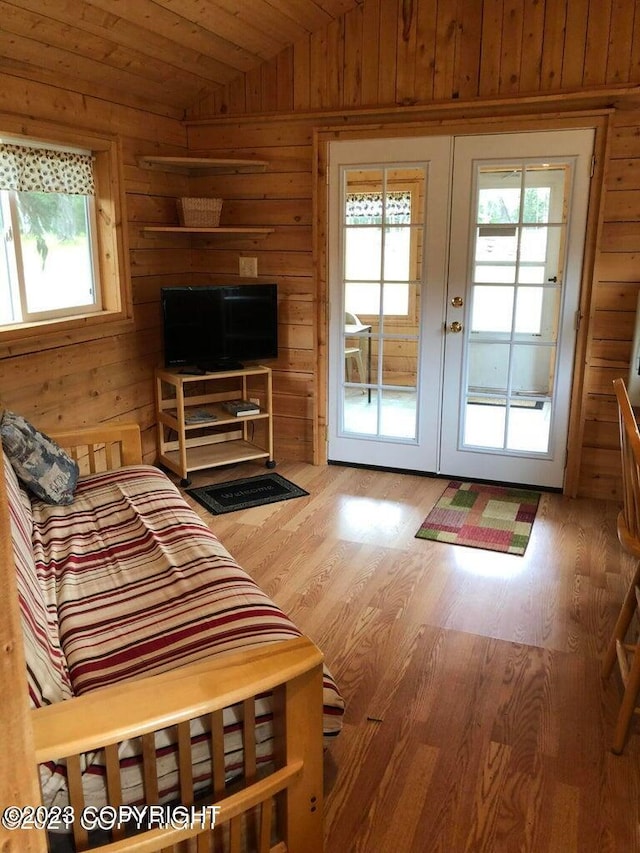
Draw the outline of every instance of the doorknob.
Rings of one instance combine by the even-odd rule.
[[[455,321],[451,323],[449,327],[449,331],[453,333],[459,333],[462,331],[463,327],[461,323],[457,321]]]
[[[451,299],[451,305],[458,308],[463,306],[464,302],[462,297],[458,296],[456,296]]]

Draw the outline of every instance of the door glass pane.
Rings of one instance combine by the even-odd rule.
[[[516,340],[520,340],[522,335],[537,335],[541,342],[555,343],[557,339],[559,316],[561,305],[561,288],[557,286],[548,286],[544,287],[519,287],[517,297],[515,335]]]
[[[555,347],[514,345],[512,355],[513,363],[512,367],[511,388],[513,395],[536,395],[548,397],[552,393],[554,377],[555,357]]]
[[[361,324],[358,312],[367,317],[377,317],[380,312],[380,307],[382,294],[382,290],[380,282],[373,283],[358,281],[349,281],[344,284],[345,294],[345,310],[351,314],[355,320],[356,324]]]
[[[512,400],[509,410],[507,450],[546,453],[549,447],[551,405],[549,401],[523,400]]]
[[[543,287],[518,287],[515,323],[515,330],[516,334],[538,335],[541,329],[541,322],[542,302],[544,291]]]
[[[521,170],[512,168],[505,170],[499,170],[488,167],[481,170],[478,196],[477,221],[481,223],[517,223],[520,218]]]
[[[516,257],[518,230],[514,225],[505,226],[501,225],[480,225],[477,232],[476,251],[476,262],[497,262],[514,261]]]
[[[547,256],[547,246],[548,242],[547,237],[549,230],[547,227],[523,227],[522,232],[522,238],[520,250],[520,261],[524,263],[536,262],[543,265]]]
[[[348,227],[345,234],[345,280],[373,280],[377,282],[380,280],[382,252],[382,229],[375,227]]]
[[[389,190],[385,193],[384,200],[384,220],[387,224],[404,225],[409,225],[411,221],[411,208],[412,196],[410,191],[397,191]]]
[[[426,175],[424,167],[413,167],[391,168],[386,170],[386,178],[387,192],[385,210],[387,224],[399,224],[419,226],[423,226],[425,205]]]
[[[541,265],[520,263],[518,271],[518,283],[523,284],[542,284],[545,280],[545,267]]]
[[[559,162],[555,163],[536,163],[527,165],[524,172],[524,201],[522,217],[522,221],[526,223],[566,223],[569,206],[569,193],[572,178],[573,164],[569,162]]]
[[[504,448],[504,439],[506,419],[506,407],[504,398],[500,399],[492,398],[484,398],[480,397],[469,397],[465,409],[464,445],[500,449]]]
[[[512,328],[513,314],[514,287],[509,286],[483,286],[474,287],[471,326],[471,332],[479,332],[510,333]]]
[[[345,225],[382,224],[382,207],[383,173],[381,169],[350,169],[345,172],[345,196],[344,200],[345,210]]]
[[[475,271],[474,280],[478,282],[501,282],[510,283],[515,281],[515,275],[518,244],[518,231],[514,226],[480,225],[477,230],[475,256]]]
[[[381,433],[385,436],[412,439],[416,436],[417,405],[417,392],[415,387],[405,389],[385,390],[381,392]]]
[[[344,368],[346,381],[349,383],[366,384],[370,381],[370,371],[371,367],[370,352],[370,348],[371,340],[369,336],[345,334],[344,349]],[[350,326],[345,325],[345,329],[348,330]]]
[[[516,269],[515,265],[490,265],[476,265],[475,282],[480,283],[502,283],[509,284],[515,282]]]
[[[417,339],[399,338],[395,339],[386,337],[383,342],[382,377],[383,385],[396,387],[414,387],[418,364],[418,356]]]
[[[527,186],[534,179],[536,183],[541,171],[528,169],[525,175],[525,185],[523,215],[523,222],[542,223],[549,222],[550,196],[550,186]]]
[[[385,282],[382,297],[383,314],[390,317],[397,316],[407,317],[410,314],[412,306],[410,301],[411,295],[414,290],[408,283],[402,282]],[[393,320],[385,320],[385,329],[389,328],[389,324]]]
[[[469,345],[468,389],[470,394],[479,392],[506,393],[507,389],[510,348],[509,344],[502,344],[474,342]]]
[[[424,166],[395,167],[389,168],[366,168],[350,169],[345,172],[343,288],[345,299],[343,431],[392,439],[417,440],[418,365],[424,210],[427,172]]]
[[[417,278],[412,274],[411,253],[411,229],[406,227],[385,228],[384,276],[386,281],[406,281]]]
[[[378,434],[378,397],[373,391],[369,400],[368,390],[350,387],[344,387],[343,432],[373,436]]]

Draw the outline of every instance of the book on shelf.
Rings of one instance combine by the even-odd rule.
[[[204,409],[196,409],[196,410],[185,411],[185,423],[188,425],[216,420],[217,416],[208,410]]]
[[[251,401],[240,399],[223,402],[224,409],[229,413],[235,416],[243,416],[256,414],[260,414],[260,407]]]

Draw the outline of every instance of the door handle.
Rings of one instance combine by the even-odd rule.
[[[453,321],[449,326],[448,328],[450,332],[455,333],[460,333],[463,329],[463,327],[461,323],[457,321]]]

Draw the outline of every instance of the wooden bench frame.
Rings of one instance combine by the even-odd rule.
[[[40,709],[30,710],[2,455],[0,453],[0,585],[7,594],[5,619],[0,620],[0,720],[0,756],[0,812],[8,806],[40,806],[38,763],[67,757],[71,801],[77,815],[83,804],[79,786],[79,754],[105,747],[110,803],[119,806],[117,743],[133,737],[152,738],[154,731],[177,724],[180,739],[186,742],[185,754],[179,753],[182,803],[193,804],[193,790],[189,790],[190,762],[186,756],[189,745],[189,720],[211,713],[214,766],[211,801],[221,808],[215,825],[226,825],[225,832],[188,828],[157,828],[129,838],[117,833],[112,842],[98,849],[107,853],[126,851],[170,851],[224,849],[236,853],[242,851],[243,816],[251,812],[257,850],[261,853],[323,853],[322,683],[323,655],[307,637],[296,638],[249,651],[222,655],[166,673],[116,685]],[[244,702],[246,736],[251,726],[255,696],[273,690],[275,749],[274,772],[261,779],[256,772],[255,749],[244,743],[244,785],[234,793],[224,794],[224,769],[214,757],[222,752],[222,708]],[[141,462],[140,430],[136,424],[119,424],[48,434],[77,458],[83,470],[108,470]],[[0,826],[0,848],[4,851],[47,851],[47,841],[43,829],[9,829]],[[76,848],[89,850],[86,831],[74,824]],[[151,789],[154,772],[145,765],[145,790]],[[271,843],[275,795],[277,842]]]

